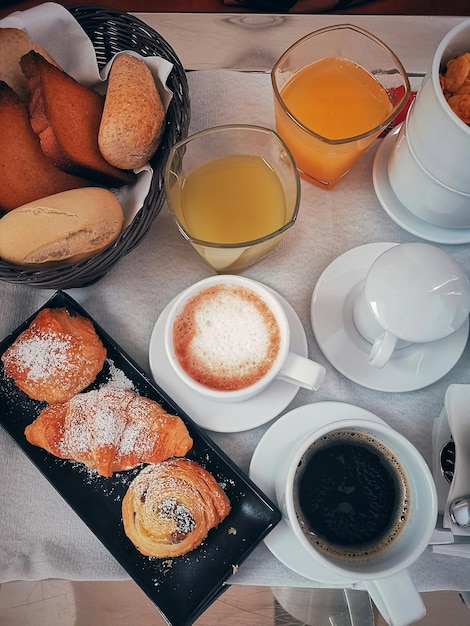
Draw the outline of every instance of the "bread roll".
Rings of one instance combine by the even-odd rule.
[[[0,221],[0,258],[8,262],[21,265],[40,264],[50,262],[64,261],[75,262],[105,247],[119,235],[123,222],[123,211],[115,196],[108,189],[93,187],[85,187],[55,194],[23,205],[7,213]]]
[[[105,103],[98,136],[98,144],[102,155],[113,166],[124,169],[132,169],[140,167],[146,163],[156,151],[162,132],[165,112],[151,72],[143,61],[131,55],[124,54],[117,57],[114,61],[109,74]]]

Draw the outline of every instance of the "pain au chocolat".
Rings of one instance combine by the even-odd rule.
[[[90,320],[78,314],[74,315],[64,308],[45,308],[39,312],[27,329],[20,334],[2,356],[5,376],[13,378],[15,384],[31,398],[52,404],[66,401],[90,385],[102,368],[106,357],[106,351]]]
[[[192,440],[184,423],[180,417],[168,414],[157,402],[139,395],[131,390],[106,385],[100,388],[76,395],[67,402],[46,407],[31,425],[26,427],[25,436],[29,443],[41,447],[57,457],[80,462],[104,476],[109,477],[115,472],[130,469],[142,463],[157,463],[167,458],[186,454],[192,446]]]
[[[168,558],[184,555],[200,545],[211,529],[216,527],[230,512],[231,506],[228,498],[211,473],[197,463],[187,458],[167,459],[159,464],[150,465],[143,469],[133,481],[123,499],[122,508],[124,530],[127,536],[142,554],[153,557]]]

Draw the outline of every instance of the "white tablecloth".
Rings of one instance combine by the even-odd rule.
[[[303,182],[301,210],[295,227],[272,254],[243,274],[271,286],[289,301],[301,319],[307,335],[310,356],[327,366],[326,381],[319,392],[300,391],[287,410],[314,401],[332,400],[349,402],[370,410],[410,439],[431,466],[431,433],[433,421],[441,409],[448,384],[469,382],[470,353],[467,348],[457,365],[444,378],[425,389],[406,393],[385,393],[369,390],[346,379],[325,360],[315,341],[309,319],[311,295],[319,275],[339,254],[364,243],[385,241],[404,242],[419,240],[395,224],[382,209],[374,193],[371,173],[374,156],[381,140],[377,140],[342,182],[332,191],[326,192]],[[94,536],[4,432],[0,430],[0,582],[54,577],[77,580],[122,579],[128,576]],[[147,350],[153,325],[166,304],[182,289],[212,273],[180,235],[165,206],[145,241],[96,284],[69,292],[145,370],[149,371]],[[251,123],[274,127],[269,75],[252,74],[219,71],[188,74],[192,104],[191,132],[222,123]],[[470,559],[431,554],[430,548],[411,569],[420,590],[453,589],[470,589]],[[230,582],[235,583],[280,586],[316,586],[313,582],[295,574],[273,557],[264,545],[260,543]],[[0,282],[0,337],[5,336],[49,298],[54,292]],[[250,431],[231,434],[213,434],[214,439],[240,467],[247,471],[252,453],[269,424]],[[443,246],[470,274],[470,245],[449,246]]]

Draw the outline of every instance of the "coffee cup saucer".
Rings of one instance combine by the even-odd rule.
[[[383,140],[376,153],[373,164],[372,175],[375,192],[382,207],[392,220],[405,230],[418,237],[432,242],[446,244],[464,244],[470,242],[470,228],[459,229],[455,228],[446,228],[426,222],[415,215],[398,199],[390,183],[388,173],[388,163],[400,126],[396,126]]]
[[[204,397],[188,387],[178,377],[171,365],[166,354],[164,344],[164,329],[171,305],[172,300],[160,314],[152,332],[149,345],[149,364],[154,379],[157,383],[199,426],[211,431],[228,433],[250,430],[268,422],[278,416],[290,403],[299,391],[299,386],[276,379],[263,391],[253,398],[239,402],[222,402]],[[287,315],[291,330],[290,345],[291,351],[302,356],[308,357],[308,348],[306,334],[300,319],[290,304],[279,294],[265,285],[267,289],[273,293],[282,305]]]
[[[383,368],[374,367],[369,362],[370,344],[358,333],[353,320],[353,305],[364,284],[368,270],[377,257],[386,250],[397,244],[381,242],[363,245],[352,249],[337,257],[322,273],[314,288],[311,304],[311,321],[315,338],[323,354],[334,367],[345,376],[356,383],[373,390],[387,392],[403,392],[417,390],[436,382],[451,370],[463,353],[469,333],[469,318],[458,330],[442,340],[421,344],[412,344],[395,351],[391,358]]]
[[[364,419],[384,423],[379,417],[366,410],[351,404],[340,402],[327,401],[308,404],[294,409],[277,419],[265,433],[259,442],[253,454],[249,470],[249,476],[272,501],[277,504],[275,482],[280,458],[283,458],[293,445],[310,434],[313,428],[320,428],[336,421],[346,419]],[[356,582],[327,569],[308,554],[284,518],[265,538],[264,543],[273,555],[287,567],[299,575],[323,584],[333,586],[352,587]]]

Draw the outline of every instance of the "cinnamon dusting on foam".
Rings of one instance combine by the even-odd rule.
[[[279,354],[281,338],[280,328],[274,315],[264,300],[253,291],[245,287],[237,285],[216,285],[204,289],[190,299],[175,320],[173,331],[173,339],[175,354],[183,370],[197,382],[213,389],[225,391],[242,389],[256,383],[269,371]]]

